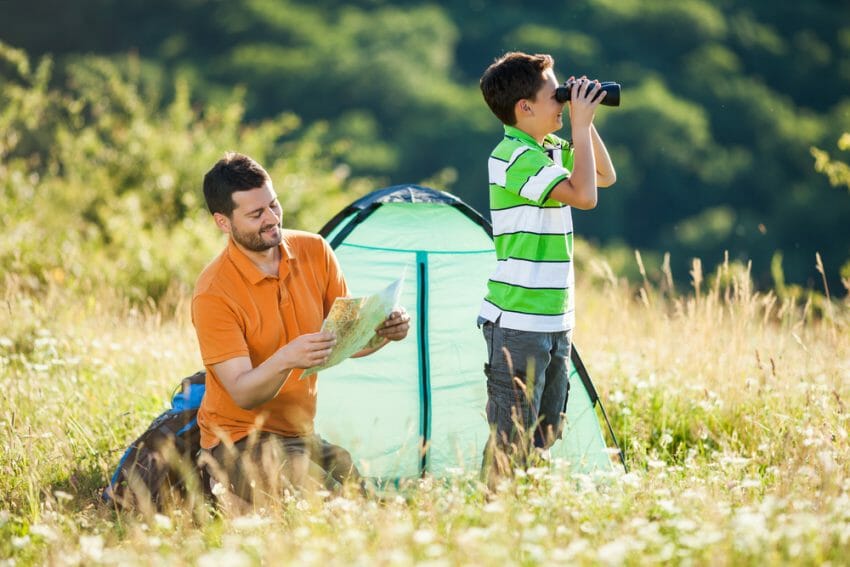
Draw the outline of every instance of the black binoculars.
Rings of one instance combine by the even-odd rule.
[[[620,106],[620,97],[621,85],[615,82],[608,81],[600,83],[601,90],[607,93],[600,104],[608,106]],[[570,100],[572,83],[565,82],[563,85],[557,87],[555,93],[555,99],[560,103],[564,103]],[[592,88],[590,85],[588,89]]]

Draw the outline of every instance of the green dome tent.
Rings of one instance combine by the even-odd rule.
[[[320,231],[335,250],[353,296],[374,294],[405,274],[400,300],[411,316],[411,331],[406,340],[393,344],[368,357],[348,360],[320,373],[316,428],[325,438],[350,450],[364,476],[385,479],[413,477],[427,473],[440,476],[455,470],[478,470],[489,431],[484,412],[487,384],[482,370],[487,348],[475,322],[488,278],[496,260],[489,222],[454,195],[421,186],[405,185],[377,190],[351,204],[332,219]],[[552,448],[553,457],[568,460],[576,471],[612,470],[612,462],[597,417],[598,396],[578,356],[574,350],[565,434]]]

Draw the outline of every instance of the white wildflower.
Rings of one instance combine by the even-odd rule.
[[[437,538],[434,532],[428,529],[419,529],[414,532],[412,538],[415,543],[422,545],[430,544]]]
[[[309,528],[305,526],[300,526],[293,531],[293,536],[298,540],[305,540],[309,538],[311,532]]]
[[[229,567],[247,567],[252,565],[253,563],[249,555],[237,549],[222,549],[215,550],[205,554],[198,558],[197,563],[197,567],[220,567],[225,565]]]
[[[523,542],[521,546],[521,551],[525,554],[536,563],[541,563],[545,556],[544,548],[538,544],[533,543]]]
[[[54,490],[53,494],[58,501],[70,501],[73,499],[72,495],[64,491],[58,490]]]
[[[46,525],[42,524],[32,524],[29,529],[30,534],[38,536],[48,541],[54,541],[58,539],[58,535],[54,529]]]
[[[591,549],[591,545],[586,539],[576,539],[571,542],[566,549],[562,549],[559,555],[567,562],[584,553]]]
[[[641,486],[641,477],[635,472],[630,472],[625,474],[621,478],[621,482],[625,485],[634,488]]]
[[[13,536],[11,539],[11,543],[14,548],[19,549],[27,546],[30,542],[30,537],[27,535],[23,536]]]
[[[524,532],[523,535],[524,538],[530,541],[539,541],[545,538],[549,535],[549,531],[546,526],[539,524],[532,527]]]
[[[549,471],[549,469],[544,467],[530,467],[527,472],[530,477],[536,479],[540,479],[545,478]]]
[[[674,515],[679,514],[680,510],[675,504],[673,500],[666,499],[662,499],[657,502],[659,507],[664,511],[669,514]]]
[[[157,528],[164,530],[172,530],[172,523],[170,518],[162,514],[157,513],[154,517],[154,523]]]
[[[625,539],[621,538],[608,543],[599,548],[597,552],[597,559],[601,562],[610,565],[622,565],[627,557],[631,549],[630,543]]]
[[[504,512],[504,508],[503,504],[499,501],[490,501],[483,507],[483,511],[487,513],[498,514]]]
[[[487,529],[478,527],[472,527],[460,532],[456,538],[457,543],[462,546],[471,546],[486,538],[486,537],[489,532]]]
[[[99,535],[93,535],[91,536],[81,536],[79,542],[80,551],[89,558],[94,561],[98,561],[102,558],[103,552],[103,538]]]
[[[266,517],[262,517],[253,513],[252,515],[242,516],[233,519],[231,523],[232,527],[237,530],[256,530],[270,524],[271,520]],[[309,536],[309,529],[301,527],[300,529],[306,530]]]
[[[736,467],[742,467],[749,463],[751,459],[734,454],[724,454],[719,459],[721,464]]]

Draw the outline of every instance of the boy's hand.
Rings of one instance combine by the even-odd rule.
[[[598,80],[590,81],[585,75],[576,80],[572,75],[567,82],[571,89],[570,112],[570,120],[573,128],[589,128],[593,120],[595,111],[598,106],[607,93],[601,90],[601,86]]]

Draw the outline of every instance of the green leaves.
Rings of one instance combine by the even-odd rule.
[[[206,211],[201,190],[202,175],[227,150],[243,151],[266,165],[275,180],[282,201],[292,207],[286,211],[287,227],[317,229],[329,213],[328,207],[340,206],[357,196],[356,182],[339,176],[317,142],[315,127],[302,132],[299,118],[287,113],[254,123],[244,123],[244,106],[238,89],[223,103],[198,106],[187,81],[179,76],[165,80],[136,57],[117,61],[91,56],[77,58],[64,68],[65,86],[50,89],[49,58],[33,69],[23,52],[5,48],[0,53],[18,72],[0,85],[2,144],[0,219],[4,220],[4,238],[0,247],[1,277],[23,276],[32,290],[58,284],[83,291],[100,286],[116,287],[131,300],[162,299],[171,288],[189,289],[202,268],[224,245]]]

